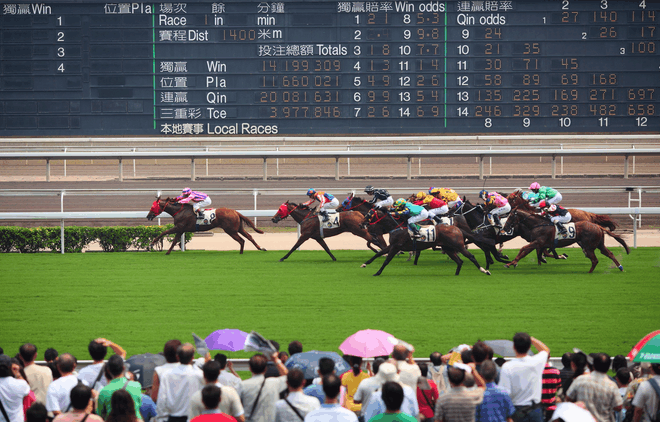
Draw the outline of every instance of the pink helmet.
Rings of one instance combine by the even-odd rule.
[[[530,186],[530,190],[540,189],[541,186],[540,185],[538,182],[533,182]]]
[[[187,187],[183,189],[182,194],[190,194],[192,192],[190,188]]]

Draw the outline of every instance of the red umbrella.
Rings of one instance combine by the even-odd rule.
[[[660,330],[657,330],[647,335],[635,345],[627,356],[628,359],[633,360],[637,354],[644,346],[650,340],[655,337],[655,336],[660,334]]]

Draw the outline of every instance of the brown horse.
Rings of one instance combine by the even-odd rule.
[[[373,208],[373,203],[365,199],[350,194],[342,203],[336,210],[337,212],[346,211],[357,211],[365,215]]]
[[[376,249],[371,246],[373,244],[384,247],[385,241],[382,236],[375,238],[365,229],[360,227],[364,216],[361,213],[353,211],[339,212],[340,223],[339,227],[330,229],[325,228],[321,232],[321,227],[318,216],[315,212],[315,209],[310,209],[307,205],[292,203],[288,201],[280,206],[277,212],[272,218],[273,223],[277,223],[290,215],[300,226],[301,235],[296,243],[291,249],[280,261],[281,262],[288,258],[294,250],[306,241],[311,238],[317,241],[330,256],[334,262],[336,259],[325,242],[323,238],[334,236],[345,232],[349,232],[355,235],[364,238],[367,242],[367,246],[376,253]]]
[[[612,231],[616,230],[617,225],[609,216],[597,214],[578,209],[566,209],[571,215],[571,222],[586,221],[590,222]],[[512,209],[517,208],[528,212],[535,213],[539,211],[529,204],[527,200],[523,198],[523,190],[516,190],[507,196],[507,198],[512,208]]]
[[[188,232],[207,231],[217,227],[222,228],[226,233],[240,244],[240,254],[243,253],[245,241],[239,235],[239,233],[251,242],[258,250],[267,251],[259,246],[248,232],[243,228],[243,222],[253,229],[258,233],[263,234],[264,232],[256,228],[251,220],[234,210],[226,208],[219,208],[215,209],[215,218],[207,225],[196,225],[197,218],[191,204],[180,204],[176,200],[168,198],[164,199],[158,198],[154,202],[147,216],[147,220],[152,220],[163,212],[170,214],[174,219],[174,228],[167,230],[162,233],[151,242],[152,245],[161,240],[164,236],[175,233],[174,239],[166,255],[169,255],[176,244],[180,242],[183,233]]]
[[[379,276],[392,259],[400,251],[416,251],[416,261],[420,250],[425,249],[439,247],[457,264],[455,275],[459,275],[463,262],[458,255],[459,252],[466,257],[484,274],[491,275],[489,271],[481,267],[475,257],[465,247],[464,237],[473,238],[472,234],[464,232],[456,226],[442,225],[436,225],[436,241],[432,242],[413,241],[408,233],[407,222],[403,219],[396,220],[391,214],[379,210],[364,217],[363,225],[370,227],[370,233],[374,230],[382,230],[390,232],[390,245],[376,254],[361,266],[365,267],[379,257],[388,254],[383,264],[374,276]]]
[[[541,216],[518,209],[516,209],[509,216],[503,230],[516,228],[524,239],[531,243],[521,248],[516,258],[509,264],[505,264],[507,268],[512,265],[516,267],[519,261],[536,248],[538,263],[541,264],[541,253],[545,248],[556,247],[563,247],[577,242],[587,257],[593,262],[589,273],[593,272],[598,263],[594,250],[599,249],[601,253],[611,259],[622,272],[623,267],[605,245],[604,240],[606,234],[612,237],[625,248],[627,255],[630,252],[626,242],[620,237],[609,230],[592,223],[584,221],[575,222],[575,239],[555,240],[556,229],[553,223]]]

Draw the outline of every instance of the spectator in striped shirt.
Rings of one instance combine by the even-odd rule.
[[[561,382],[560,371],[551,365],[549,361],[546,364],[542,374],[542,396],[541,403],[543,404],[545,420],[547,422],[549,421],[556,408],[557,401],[556,394]]]

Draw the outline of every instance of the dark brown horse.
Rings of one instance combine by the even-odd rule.
[[[247,239],[259,250],[266,251],[266,249],[259,246],[243,226],[243,222],[259,233],[263,234],[264,232],[256,228],[251,220],[234,210],[226,208],[218,208],[214,210],[215,214],[215,218],[207,225],[196,225],[197,218],[191,204],[180,204],[176,200],[168,198],[164,199],[158,198],[154,202],[147,216],[147,220],[152,220],[163,212],[170,214],[174,219],[174,228],[167,230],[162,233],[151,242],[152,245],[159,241],[165,236],[174,233],[175,237],[166,255],[169,255],[176,244],[180,242],[183,233],[188,232],[207,231],[217,227],[222,228],[226,233],[240,244],[240,254],[243,253],[245,241],[239,235],[239,233]]]
[[[361,213],[353,211],[339,212],[339,227],[330,229],[324,228],[321,232],[321,226],[318,216],[314,210],[305,205],[293,203],[287,201],[280,206],[276,214],[272,218],[272,222],[277,223],[290,215],[300,226],[301,235],[296,243],[291,249],[280,261],[281,262],[288,258],[294,250],[306,241],[311,238],[317,241],[330,256],[334,262],[336,259],[332,253],[324,240],[325,237],[331,237],[345,232],[349,232],[366,240],[369,248],[375,252],[378,251],[371,246],[373,244],[384,247],[385,241],[383,237],[375,238],[365,229],[360,227],[364,216]]]
[[[373,203],[365,199],[350,194],[342,203],[336,210],[337,212],[346,211],[357,211],[365,215],[373,208]]]
[[[596,224],[611,231],[616,230],[617,225],[609,216],[597,214],[578,209],[566,209],[571,215],[571,222],[586,221]],[[529,204],[527,200],[523,198],[523,190],[517,190],[507,196],[507,198],[512,208],[512,209],[517,208],[528,212],[535,213],[539,211]]]
[[[464,241],[465,237],[474,238],[472,234],[464,232],[456,226],[442,225],[436,225],[436,240],[432,242],[413,241],[408,233],[407,222],[403,219],[398,220],[390,214],[379,210],[364,218],[363,224],[370,228],[370,233],[374,230],[383,230],[390,233],[390,245],[376,254],[361,266],[365,267],[379,257],[388,254],[382,266],[374,276],[379,276],[392,259],[400,251],[415,251],[417,259],[421,250],[430,248],[439,247],[457,264],[455,275],[459,275],[463,262],[458,255],[459,252],[469,259],[482,273],[490,275],[489,271],[481,267],[476,259],[467,249]]]
[[[592,263],[589,273],[593,272],[598,263],[594,250],[599,249],[601,253],[611,259],[622,272],[623,267],[605,245],[605,234],[612,237],[625,248],[627,255],[630,252],[626,242],[620,237],[609,230],[587,221],[581,221],[575,222],[575,239],[555,240],[556,229],[553,223],[541,216],[518,209],[516,209],[509,216],[503,230],[517,228],[523,238],[531,243],[521,248],[516,258],[504,267],[516,266],[520,260],[536,248],[539,265],[541,264],[541,253],[545,248],[556,247],[562,247],[577,243]]]

